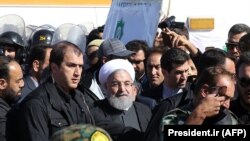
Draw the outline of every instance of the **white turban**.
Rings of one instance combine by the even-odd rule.
[[[128,72],[134,82],[135,76],[135,71],[132,64],[127,60],[123,59],[115,59],[110,61],[109,61],[102,66],[99,72],[99,80],[102,86],[106,83],[107,79],[113,72],[117,70],[122,69]]]

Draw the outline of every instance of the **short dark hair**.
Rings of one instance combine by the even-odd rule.
[[[214,49],[210,49],[206,51],[202,54],[198,63],[198,72],[199,74],[206,68],[214,66],[221,66],[225,64],[226,57],[227,58],[228,58],[235,62],[235,59],[224,51],[224,50],[217,48],[212,48]]]
[[[28,65],[28,69],[30,69],[32,66],[33,61],[35,60],[44,61],[46,52],[46,48],[50,48],[49,47],[35,46],[37,47],[33,47],[30,52],[30,54],[27,61]]]
[[[209,85],[210,86],[216,86],[217,81],[217,77],[223,75],[229,76],[232,79],[230,80],[235,80],[235,78],[233,74],[221,67],[217,66],[212,66],[214,67],[209,67],[203,70],[201,74],[197,79],[195,87],[195,94],[199,94],[197,93],[199,92],[201,87],[205,84]]]
[[[147,52],[149,47],[146,41],[142,40],[132,40],[130,41],[125,45],[127,49],[131,51],[138,52],[139,50],[143,50],[143,51],[145,55],[146,58]]]
[[[78,55],[82,54],[82,52],[76,45],[71,43],[67,41],[62,41],[52,46],[53,49],[52,49],[50,57],[50,64],[53,63],[57,64],[59,67],[63,61],[64,57],[64,56],[66,53],[66,49],[69,48],[73,48],[75,53]]]
[[[161,67],[169,72],[173,69],[173,66],[174,64],[181,65],[188,61],[190,58],[189,54],[188,54],[183,50],[179,48],[172,48],[168,50],[163,54],[163,56],[161,58]]]
[[[149,57],[151,54],[156,54],[154,53],[161,54],[163,55],[169,48],[168,48],[164,46],[160,46],[158,47],[154,47],[149,49],[148,54]]]
[[[96,39],[102,39],[99,35],[100,31],[96,28],[94,29],[92,29],[88,35],[87,38],[86,45],[87,45],[92,41]]]
[[[242,23],[238,23],[238,24],[233,25],[230,29],[228,33],[228,36],[231,35],[239,34],[244,32],[249,33],[250,31],[250,27],[247,25]]]
[[[248,50],[247,52],[243,52],[240,56],[240,57],[236,65],[236,73],[238,77],[238,71],[240,70],[238,70],[241,65],[244,64],[250,65],[250,53]]]
[[[243,52],[250,51],[250,33],[248,33],[244,35],[240,38],[239,43],[239,49],[241,53]]]
[[[9,63],[13,61],[15,61],[15,60],[9,57],[5,56],[0,56],[0,78],[7,80],[9,80],[9,76],[10,78],[9,73]]]
[[[178,35],[182,35],[185,36],[189,41],[189,32],[187,28],[187,27],[184,26],[183,28],[172,28],[171,30],[178,34]]]

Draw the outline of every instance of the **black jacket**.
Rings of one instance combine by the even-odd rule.
[[[19,122],[18,135],[20,140],[27,141],[44,141],[49,140],[50,136],[55,132],[63,128],[73,124],[84,123],[89,123],[94,124],[94,121],[82,93],[76,90],[75,95],[74,101],[78,104],[79,112],[69,112],[69,111],[64,103],[65,103],[62,98],[59,94],[56,87],[52,82],[48,81],[40,86],[29,95],[24,100],[20,105],[19,114],[19,118],[18,116]],[[77,121],[72,118],[75,117]]]
[[[230,109],[237,117],[238,115],[239,121],[240,119],[241,124],[245,124],[250,125],[250,112],[247,111],[246,108],[243,107],[241,103],[239,96],[237,99],[230,102]]]
[[[158,86],[147,90],[142,93],[142,96],[149,97],[153,99],[158,103],[156,104],[160,104],[164,99],[163,98],[163,83],[162,83]],[[188,81],[185,88],[183,88],[183,91],[189,91],[190,87],[191,87],[191,83],[188,83]]]
[[[181,107],[185,106],[190,103],[193,98],[193,95],[194,85],[188,85],[187,89],[181,93],[179,94],[177,94],[164,100],[158,105],[154,108],[153,113],[153,115],[150,121],[145,134],[146,141],[159,141],[160,139],[161,130],[160,126],[162,119],[168,111],[175,109],[173,108]]]
[[[107,99],[103,99],[105,100],[102,100],[95,102],[95,110],[99,112],[98,113],[103,115],[104,117],[113,121],[119,121],[115,118],[119,118],[119,117],[122,113],[122,111],[114,108],[110,105]],[[135,109],[136,115],[138,119],[140,130],[143,132],[145,132],[146,129],[152,114],[150,108],[147,106],[138,102],[134,102],[133,105]],[[120,124],[124,126],[123,123],[120,123]]]
[[[1,141],[5,141],[6,140],[5,135],[6,127],[7,115],[11,108],[9,104],[1,98],[0,99],[0,139]]]
[[[163,99],[163,83],[158,86],[153,88],[148,89],[141,93],[143,94],[140,95],[154,99],[157,103],[158,105]]]
[[[34,83],[33,80],[32,80],[30,75],[26,75],[24,78],[24,84],[25,84],[22,90],[21,95],[21,99],[18,101],[20,102],[31,92],[35,89],[37,88]]]

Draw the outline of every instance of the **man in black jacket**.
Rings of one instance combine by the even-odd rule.
[[[83,55],[81,51],[78,47],[71,43],[63,41],[55,45],[51,53],[50,61],[51,79],[41,85],[30,94],[32,95],[28,95],[24,101],[20,104],[19,125],[18,131],[20,140],[31,141],[44,141],[49,140],[50,136],[56,131],[68,126],[72,124],[83,123],[94,123],[87,105],[83,96],[79,91],[75,90],[77,86],[80,79],[82,70],[83,62]]]
[[[181,49],[177,48],[171,48],[162,55],[161,60],[161,66],[162,74],[164,75],[164,79],[163,83],[156,87],[147,90],[142,93],[143,96],[149,97],[155,99],[158,105],[162,100],[163,100],[174,95],[179,94],[185,90],[187,83],[188,73],[189,69],[189,65],[188,61],[190,57],[186,52]]]
[[[6,123],[8,115],[9,112],[12,107],[17,101],[19,96],[20,96],[22,88],[24,87],[23,75],[22,70],[20,66],[15,60],[8,57],[2,56],[0,56],[0,139],[1,141],[5,141],[6,140],[5,136],[6,130]]]
[[[193,98],[193,94],[195,86],[195,83],[192,83],[187,91],[182,92],[181,94],[175,95],[166,99],[163,101],[156,107],[155,107],[153,116],[150,122],[146,132],[146,137],[147,141],[155,140],[159,140],[160,136],[161,128],[160,129],[161,120],[165,115],[166,113],[175,108],[179,108],[184,106],[190,103],[190,102]],[[233,74],[235,74],[235,64],[234,62],[227,53],[220,49],[212,49],[203,53],[201,57],[199,58],[198,73],[199,74],[206,68],[214,66],[220,66],[229,71]]]

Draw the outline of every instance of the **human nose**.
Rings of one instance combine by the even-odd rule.
[[[80,75],[82,71],[82,67],[80,66],[76,66],[74,73],[76,75]]]
[[[131,63],[135,70],[136,66],[136,63],[133,62]]]
[[[126,87],[127,86],[123,83],[119,83],[118,88],[120,91],[125,91]]]
[[[188,73],[190,72],[187,71],[183,73],[182,72],[181,76],[183,79],[187,79],[188,77]]]
[[[20,82],[20,88],[23,88],[24,86],[24,82],[23,78]]]
[[[234,52],[238,52],[238,47],[236,46],[231,50]]]
[[[9,56],[9,54],[8,50],[4,50],[4,54],[5,56]]]
[[[152,66],[151,73],[153,75],[155,75],[157,71],[157,69],[153,67]]]
[[[222,104],[223,107],[227,109],[229,109],[230,104],[230,100],[228,99],[226,99]]]

